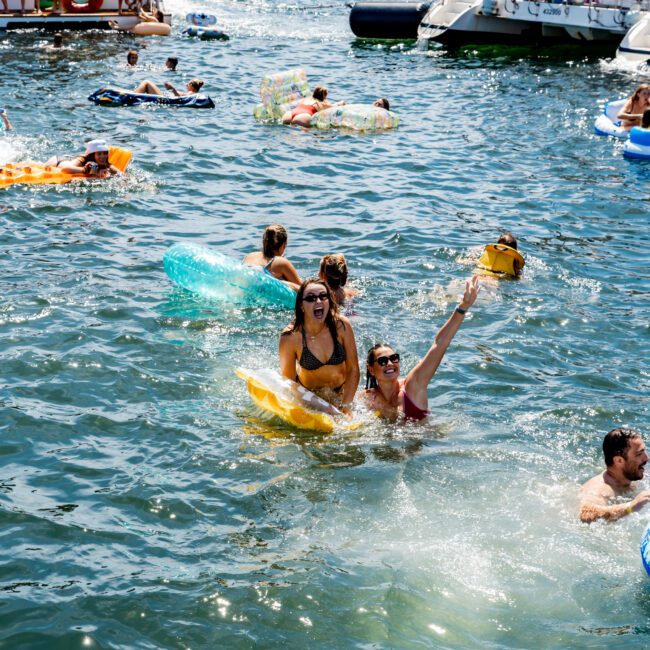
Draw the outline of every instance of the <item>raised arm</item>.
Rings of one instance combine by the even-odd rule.
[[[600,494],[590,493],[585,494],[580,504],[579,513],[580,520],[584,523],[590,523],[599,519],[604,519],[610,521],[615,521],[631,513],[640,509],[650,501],[650,490],[644,490],[638,494],[635,498],[627,502],[619,504],[607,505],[607,501],[604,495]]]
[[[339,317],[341,323],[344,327],[343,334],[343,344],[346,355],[346,379],[343,385],[342,401],[346,410],[352,403],[358,387],[360,379],[360,373],[357,348],[353,330],[350,321],[345,317]]]
[[[406,376],[404,384],[409,397],[418,404],[426,404],[426,397],[428,385],[439,366],[450,344],[464,319],[464,312],[469,309],[475,301],[479,291],[479,281],[478,276],[474,276],[471,280],[467,280],[463,297],[458,307],[439,331],[432,345],[426,354]]]
[[[174,95],[174,96],[178,97],[182,96],[175,88],[171,83],[167,82],[166,81],[164,85],[166,89],[171,91]]]

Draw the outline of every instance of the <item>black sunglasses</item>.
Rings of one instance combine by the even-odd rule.
[[[303,297],[303,302],[314,303],[318,300],[322,302],[328,301],[329,297],[327,293],[324,292],[319,294],[309,294]]]
[[[377,364],[382,367],[386,366],[389,361],[394,364],[400,363],[400,356],[398,353],[394,353],[388,356],[381,356],[376,359]]]

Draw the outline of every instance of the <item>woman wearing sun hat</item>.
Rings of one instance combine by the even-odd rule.
[[[96,176],[102,178],[113,175],[122,175],[122,172],[116,167],[109,163],[109,147],[104,139],[96,139],[87,143],[85,154],[71,158],[59,157],[54,157],[47,161],[46,165],[51,165],[69,173],[76,174],[74,173]]]

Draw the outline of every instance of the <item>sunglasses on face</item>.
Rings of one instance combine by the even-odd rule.
[[[328,294],[324,292],[319,294],[309,294],[303,297],[303,301],[309,303],[314,303],[318,300],[324,302],[329,300]]]
[[[388,356],[381,356],[376,359],[377,364],[382,367],[385,367],[389,361],[394,364],[398,364],[400,360],[400,356],[398,353],[394,353]]]

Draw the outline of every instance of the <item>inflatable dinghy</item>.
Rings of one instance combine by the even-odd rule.
[[[204,13],[189,13],[186,17],[189,27],[183,32],[192,37],[196,37],[203,40],[229,40],[229,36],[215,27],[217,21],[217,17],[213,15]]]
[[[311,127],[322,129],[341,128],[361,131],[376,130],[386,130],[396,128],[400,120],[396,114],[383,108],[365,104],[348,104],[340,106],[336,106],[315,113],[311,119]]]
[[[623,155],[628,158],[639,159],[650,159],[650,129],[646,129],[639,127],[633,127],[629,132],[629,140],[624,144]]]
[[[131,91],[110,86],[106,86],[97,90],[88,97],[88,99],[98,105],[111,107],[136,106],[143,104],[155,104],[169,106],[196,108],[215,108],[214,102],[209,96],[202,94],[194,94],[186,96],[176,97],[172,97],[141,93],[135,93]]]
[[[259,268],[251,267],[218,251],[213,251],[197,245],[184,243],[172,246],[164,255],[163,262],[165,271],[172,281],[181,287],[210,299],[246,306],[267,306],[291,309],[295,307],[296,293],[286,284]]]

